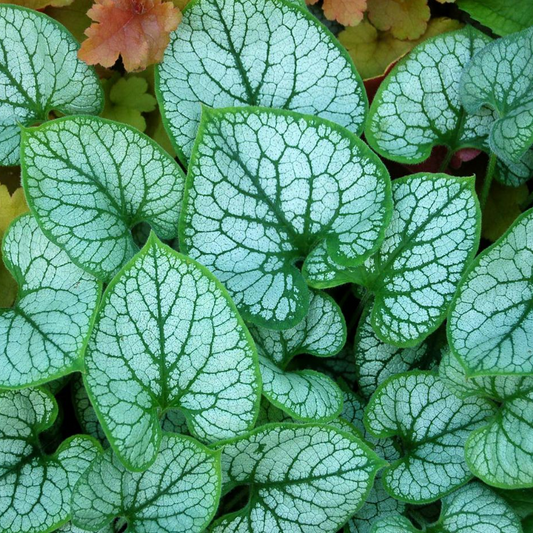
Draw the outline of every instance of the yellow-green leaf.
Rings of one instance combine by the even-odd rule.
[[[347,28],[339,34],[339,40],[347,49],[363,79],[369,79],[383,75],[389,66],[424,40],[442,33],[459,29],[462,25],[458,20],[441,17],[430,21],[424,34],[418,40],[401,40],[394,37],[391,31],[383,32],[377,30],[372,24],[365,20],[356,27]]]
[[[417,39],[425,33],[431,13],[426,0],[368,0],[368,15],[371,22],[378,29],[384,31],[390,30],[393,36],[399,39]]]

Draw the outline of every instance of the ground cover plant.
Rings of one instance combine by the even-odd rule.
[[[19,0],[16,5],[0,3],[0,520],[2,533],[189,533],[207,531],[219,533],[532,533],[533,521],[533,192],[533,3],[498,0],[323,0],[175,0]]]

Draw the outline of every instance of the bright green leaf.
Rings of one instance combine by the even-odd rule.
[[[186,198],[180,226],[180,243],[187,253],[204,264],[225,284],[242,314],[247,320],[271,329],[284,329],[295,326],[307,314],[309,297],[307,286],[295,262],[313,256],[321,246],[326,246],[329,255],[339,262],[348,265],[358,265],[378,247],[390,216],[389,178],[385,167],[363,142],[345,129],[323,120],[285,111],[250,108],[205,110],[188,174]]]
[[[520,216],[506,233],[490,247],[482,252],[470,266],[464,277],[451,306],[448,323],[448,336],[451,348],[470,375],[519,374],[533,374],[533,226],[533,209]]]
[[[502,498],[480,483],[472,483],[443,498],[440,519],[435,523],[429,525],[423,530],[428,533],[522,533],[520,521],[511,508]],[[385,519],[374,526],[372,533],[417,533],[421,531],[413,526],[409,520],[404,517],[398,516]]]
[[[371,323],[370,306],[363,313],[359,322],[354,343],[355,366],[358,377],[357,382],[363,395],[368,398],[374,393],[378,386],[390,376],[413,369],[428,353],[428,343],[422,343],[412,347],[402,348],[383,342],[376,334]]]
[[[402,441],[403,456],[384,470],[383,478],[386,489],[394,497],[406,502],[420,504],[435,501],[466,483],[472,476],[465,461],[464,452],[465,443],[470,433],[485,424],[496,412],[492,402],[479,398],[460,399],[447,390],[443,382],[434,374],[426,372],[412,372],[394,376],[381,385],[371,399],[365,411],[365,425],[377,438],[398,437]]]
[[[410,164],[421,162],[429,157],[434,146],[443,145],[454,151],[467,147],[483,148],[483,144],[493,120],[493,113],[487,108],[469,116],[462,108],[459,97],[459,80],[464,69],[474,54],[490,42],[490,38],[468,25],[464,29],[443,34],[423,42],[405,58],[399,62],[381,85],[373,101],[365,131],[369,144],[382,155],[393,160]]]
[[[65,250],[76,264],[103,280],[109,280],[138,250],[130,231],[132,227],[141,222],[148,222],[160,238],[171,239],[176,236],[184,186],[185,176],[174,160],[150,139],[131,127],[91,117],[74,117],[53,121],[38,128],[24,130],[22,152],[23,180],[30,207],[46,235]]]
[[[90,275],[84,272],[72,263],[66,254],[46,238],[31,215],[22,215],[10,228],[3,240],[3,257],[7,267],[14,277],[19,287],[18,299],[13,309],[0,309],[0,388],[19,388],[46,382],[83,368],[82,358],[100,295],[100,284]]]
[[[169,134],[180,157],[185,161],[190,158],[200,119],[201,103],[214,108],[252,105],[280,108],[316,115],[339,123],[355,133],[361,133],[367,107],[366,95],[361,79],[345,49],[304,7],[282,0],[196,0],[186,7],[178,31],[173,33],[162,63],[157,70],[157,95]]]
[[[254,426],[259,403],[259,371],[253,342],[227,293],[216,279],[203,267],[163,245],[152,235],[145,246],[116,276],[105,292],[85,358],[87,373],[85,381],[90,398],[113,449],[128,468],[139,471],[155,461],[161,438],[160,419],[167,410],[180,408],[186,418],[191,432],[200,438],[211,442],[239,435]]]
[[[504,161],[510,164],[519,162],[533,144],[533,67],[533,27],[522,32],[494,41],[477,53],[468,65],[461,78],[460,93],[462,104],[469,113],[477,113],[482,107],[487,106],[495,110],[499,117],[491,126],[489,138],[490,149]]]
[[[465,451],[467,463],[474,474],[487,483],[494,486],[509,489],[533,487],[533,377],[523,376],[503,376],[466,378],[464,370],[456,358],[447,352],[443,357],[440,367],[441,378],[449,389],[460,397],[478,396],[494,400],[500,406],[497,415],[485,426],[472,433],[466,443]]]
[[[107,525],[116,517],[122,517],[127,521],[129,533],[201,533],[215,514],[220,494],[220,456],[189,437],[164,433],[161,442],[161,447],[154,464],[144,472],[129,472],[120,462],[110,449],[96,459],[75,486],[73,497],[73,522],[77,526],[95,531]]]
[[[71,515],[71,495],[73,487],[81,475],[101,450],[94,439],[84,436],[74,436],[64,441],[53,455],[49,455],[43,450],[38,435],[52,426],[57,415],[57,403],[51,394],[37,388],[18,391],[7,391],[0,393],[0,455],[2,459],[0,467],[0,530],[4,533],[48,533],[68,521]]]
[[[529,27],[533,26],[533,5],[530,0],[457,0],[458,6],[469,14],[473,18],[499,35],[506,35],[523,30]]]
[[[212,527],[212,533],[260,531],[272,533],[299,533],[303,531],[316,531],[319,523],[321,531],[334,532],[362,505],[368,494],[377,471],[383,464],[382,460],[356,437],[328,426],[318,425],[270,424],[256,429],[248,435],[225,443],[222,449],[223,492],[228,493],[232,488],[245,484],[250,486],[250,498],[248,504],[241,510],[218,519]]]
[[[296,355],[308,354],[320,357],[329,357],[335,355],[344,345],[346,338],[346,328],[344,318],[341,311],[333,299],[325,294],[311,292],[308,315],[295,327],[282,331],[276,331],[252,325],[250,331],[258,349],[263,386],[262,393],[271,402],[297,420],[324,421],[337,417],[342,407],[342,395],[337,385],[328,376],[312,370],[288,371],[287,366]]]
[[[7,5],[0,5],[0,41],[2,45],[0,56],[0,165],[14,165],[19,163],[20,128],[18,124],[27,125],[48,119],[51,111],[55,110],[64,114],[99,113],[103,105],[103,94],[93,69],[77,58],[78,44],[67,30],[54,20],[45,15],[29,9]]]

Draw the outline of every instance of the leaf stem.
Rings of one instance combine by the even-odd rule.
[[[480,202],[481,210],[483,210],[486,204],[490,190],[496,166],[497,156],[493,153],[491,153],[484,181],[483,186],[480,197]]]
[[[445,172],[449,165],[455,152],[450,147],[447,151],[446,155],[439,169],[439,173],[441,173]]]

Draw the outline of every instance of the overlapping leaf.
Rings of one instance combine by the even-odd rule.
[[[488,106],[496,110],[499,117],[491,126],[489,140],[491,150],[509,164],[518,163],[533,144],[533,27],[518,33],[492,42],[476,55],[468,65],[461,79],[460,95],[462,103],[468,112],[475,113],[483,106]]]
[[[2,459],[0,467],[0,529],[7,533],[41,533],[55,530],[59,526],[67,522],[71,515],[71,499],[72,489],[85,470],[101,451],[96,441],[86,436],[74,436],[63,442],[53,454],[49,455],[43,448],[39,440],[39,434],[51,427],[57,416],[57,404],[52,395],[38,388],[30,388],[19,391],[7,391],[0,393],[0,455]]]
[[[357,26],[362,20],[367,7],[367,0],[324,0],[321,6],[325,17],[329,20],[337,22],[345,26]],[[317,4],[318,0],[307,0],[307,3],[311,5]]]
[[[533,487],[533,377],[523,376],[505,376],[481,377],[466,379],[464,370],[456,359],[449,352],[444,355],[440,367],[440,374],[447,387],[460,397],[482,397],[494,400],[499,406],[499,412],[487,425],[476,430],[467,440],[465,451],[467,463],[474,474],[490,485],[510,489]]]
[[[250,500],[243,509],[217,519],[212,528],[213,533],[244,531],[267,531],[273,533],[298,533],[302,531],[314,531],[318,524],[322,531],[336,531],[363,503],[372,485],[377,471],[384,463],[365,445],[352,435],[327,426],[318,425],[268,424],[257,429],[248,435],[225,443],[222,449],[223,492],[228,493],[232,488],[245,484],[250,486]]]
[[[76,264],[103,280],[108,280],[139,250],[131,235],[131,227],[146,221],[161,238],[170,239],[176,237],[185,177],[177,163],[161,148],[150,139],[131,127],[93,117],[72,117],[51,122],[37,128],[24,130],[22,151],[24,186],[30,206],[44,232],[68,254]]]
[[[404,455],[384,470],[383,478],[386,490],[396,498],[409,503],[425,503],[435,501],[466,483],[472,476],[465,461],[464,452],[465,443],[470,433],[486,424],[496,411],[492,403],[482,398],[469,398],[462,400],[447,390],[443,382],[433,373],[414,371],[410,373],[395,375],[381,385],[371,399],[365,411],[365,425],[375,437],[382,438],[397,436],[401,441]]]
[[[390,496],[385,489],[382,480],[382,473],[379,472],[364,504],[361,508],[348,522],[347,529],[349,533],[369,533],[375,521],[381,517],[404,512],[406,504]],[[353,426],[372,446],[375,452],[389,463],[398,459],[400,455],[392,439],[377,439],[366,430],[363,421],[365,403],[343,383],[341,383],[344,397],[343,408],[340,418]]]
[[[311,292],[308,315],[295,327],[282,331],[269,330],[261,327],[251,326],[250,331],[258,349],[263,386],[262,393],[270,401],[296,419],[311,421],[325,421],[337,417],[342,407],[342,395],[340,390],[331,378],[313,370],[288,371],[286,367],[297,354],[309,354],[319,357],[327,357],[335,355],[344,345],[346,338],[346,328],[342,312],[332,298],[322,293]]]
[[[201,266],[161,244],[153,234],[146,245],[107,287],[86,355],[86,384],[89,395],[111,445],[125,465],[134,470],[144,469],[155,460],[162,434],[160,419],[168,410],[179,408],[185,416],[192,433],[210,442],[239,435],[252,427],[256,419],[259,400],[259,373],[253,342],[228,295],[216,279]]]
[[[461,106],[459,95],[459,80],[464,69],[474,54],[490,42],[489,37],[469,26],[463,29],[438,36],[419,45],[404,59],[400,61],[381,85],[372,104],[365,132],[370,145],[381,154],[390,159],[410,164],[421,162],[429,157],[434,146],[443,144],[453,151],[465,147],[482,147],[493,120],[493,113],[485,108],[474,114],[467,114]]]
[[[364,285],[374,296],[371,319],[374,330],[383,341],[399,346],[416,346],[442,323],[466,265],[475,253],[478,245],[480,229],[480,213],[474,190],[474,180],[470,178],[457,178],[441,174],[417,174],[393,181],[392,187],[394,204],[391,222],[385,232],[385,237],[377,253],[356,269],[344,269],[333,261],[325,261],[317,254],[303,266],[308,283],[313,286],[332,286],[348,281]]]
[[[441,514],[438,521],[425,527],[424,531],[428,533],[471,533],[475,532],[522,533],[520,522],[510,506],[500,497],[494,493],[488,488],[480,483],[472,483],[443,498]],[[372,533],[417,533],[422,530],[416,529],[406,517],[396,516],[383,519],[374,525]]]
[[[520,374],[533,374],[533,314],[532,310],[533,294],[533,209],[520,216],[506,233],[495,243],[479,255],[469,268],[457,292],[450,310],[448,325],[448,336],[452,350],[462,363],[469,375]]]
[[[46,238],[33,217],[24,214],[11,226],[3,241],[3,259],[19,286],[18,299],[13,309],[0,309],[0,388],[19,388],[52,380],[82,368],[82,357],[95,313],[101,289],[96,279],[73,264],[65,253]]]
[[[0,165],[13,165],[19,163],[20,125],[30,125],[38,121],[48,120],[50,111],[56,110],[64,114],[97,113],[101,110],[103,103],[102,92],[97,78],[93,70],[77,58],[78,45],[66,29],[47,16],[25,8],[7,5],[0,5],[0,41],[2,45],[0,52]]]
[[[382,163],[361,141],[346,130],[328,122],[285,111],[252,108],[238,109],[206,110],[189,170],[184,210],[180,225],[180,241],[184,250],[209,268],[225,284],[245,319],[262,326],[277,329],[293,327],[307,314],[309,298],[307,286],[295,263],[301,259],[310,260],[322,246],[327,248],[327,254],[342,264],[355,266],[365,260],[379,245],[390,216],[390,196],[388,175]]]
[[[361,131],[366,112],[366,96],[362,82],[347,53],[335,39],[305,8],[284,0],[198,0],[187,5],[179,29],[172,36],[171,42],[157,71],[157,94],[169,134],[181,159],[185,161],[190,158],[200,119],[201,104],[219,108],[223,107],[254,105],[287,109],[320,116],[334,121],[357,133]]]
[[[75,486],[73,498],[73,524],[94,531],[104,527],[117,517],[125,519],[128,525],[128,531],[143,533],[201,533],[210,521],[216,510],[220,493],[220,456],[189,437],[164,433],[155,463],[144,472],[131,472],[124,467],[110,449],[96,459]]]
[[[355,366],[358,377],[357,382],[363,395],[368,398],[374,393],[378,386],[390,376],[413,369],[428,353],[429,345],[424,342],[413,347],[402,348],[383,342],[376,334],[372,326],[370,308],[363,312],[359,322],[354,343]]]

